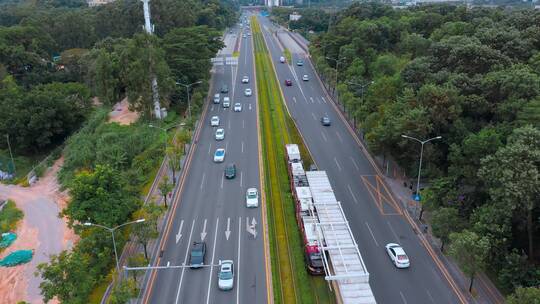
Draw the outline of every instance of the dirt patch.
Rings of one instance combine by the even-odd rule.
[[[69,198],[67,192],[60,192],[56,177],[56,174],[63,163],[62,157],[46,173],[35,185],[26,188],[14,185],[0,185],[0,197],[12,199],[24,213],[24,218],[19,224],[16,230],[18,237],[14,244],[6,249],[0,257],[4,257],[12,251],[22,249],[35,249],[34,257],[30,263],[10,268],[0,268],[0,303],[16,303],[23,300],[32,303],[42,303],[39,286],[41,279],[33,276],[38,264],[48,262],[50,255],[72,247],[77,240],[77,236],[67,226],[65,219],[58,217],[59,213],[65,206]],[[48,303],[56,303],[55,300]]]
[[[135,112],[129,110],[129,105],[126,97],[120,102],[113,106],[113,110],[109,114],[109,122],[116,122],[122,125],[128,125],[138,120],[139,116],[139,113]]]

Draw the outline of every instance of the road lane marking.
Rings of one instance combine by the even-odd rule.
[[[387,220],[387,223],[391,231],[395,238],[396,242],[399,242],[399,238],[397,234],[395,232],[390,223]]]
[[[243,183],[243,173],[241,170],[240,175],[240,186],[242,189]]]
[[[212,105],[210,111],[212,111],[213,113],[214,109],[214,105]]]
[[[182,236],[182,230],[184,222],[184,220],[181,220],[180,226],[177,234],[176,235],[176,243],[177,245]]]
[[[313,112],[311,113],[314,120],[317,120],[315,114]]]
[[[318,103],[321,104],[321,101],[319,97],[316,97]]]
[[[228,240],[230,236],[231,231],[230,228],[230,217],[228,217],[227,220],[227,230],[225,232],[226,239],[228,242]]]
[[[204,240],[207,234],[206,230],[207,228],[207,219],[204,219],[203,230],[201,233],[201,241],[205,241]]]
[[[210,300],[210,290],[213,277],[213,268],[215,256],[216,243],[217,239],[217,235],[219,223],[219,216],[216,220],[216,227],[214,237],[213,248],[211,264],[212,265],[210,268],[210,278],[208,284],[207,298],[206,303],[208,304]]]
[[[295,104],[296,102],[297,104],[297,101],[295,97],[292,97],[292,98]]]
[[[194,228],[195,220],[193,220],[187,244],[185,256],[183,264],[185,266],[187,262],[187,259],[190,248],[189,244],[191,244],[192,233],[193,233]],[[177,292],[175,303],[178,303],[182,284],[183,280],[184,272],[185,272],[185,268],[183,267],[182,269],[181,276]]]
[[[205,173],[203,173],[202,180],[201,181],[200,190],[204,189],[203,188],[204,183],[205,179]]]
[[[244,143],[242,140],[241,145],[241,153],[244,153]]]
[[[225,151],[229,150],[228,149],[228,141],[226,142]]]
[[[241,287],[240,280],[240,268],[241,262],[240,264],[241,252],[241,230],[242,232],[241,225],[241,217],[239,217],[239,221],[238,238],[238,252],[237,257],[238,255],[237,266],[237,285],[236,283],[237,289],[237,293],[236,295],[237,299],[236,303],[239,304],[240,302],[239,297],[240,285]]]
[[[338,162],[336,158],[334,156],[334,160],[340,172],[342,170],[341,167]]]
[[[232,121],[228,120],[228,128],[230,131],[230,122]]]
[[[358,204],[358,202],[350,186],[351,185],[348,185],[348,189],[352,197],[356,204]]]
[[[402,299],[404,304],[407,304],[407,302],[402,292],[400,290],[400,294],[401,298]]]
[[[208,151],[209,156],[211,152],[212,143],[210,143],[209,146]]]
[[[222,179],[221,177],[221,187],[220,185],[221,189],[223,189],[224,175],[221,175]]]
[[[342,138],[338,131],[336,131],[337,136],[339,139],[341,143],[343,143],[343,139]]]
[[[321,131],[321,134],[324,141],[326,142],[327,140],[326,135],[325,137],[324,131]]]
[[[327,102],[323,96],[321,96],[321,98],[326,105]]]
[[[356,168],[357,171],[359,171],[359,168],[353,157],[350,157],[351,160]]]
[[[368,223],[369,222],[365,222],[365,224],[367,227],[377,247],[379,246],[378,242],[377,242],[373,233]]]
[[[432,302],[432,303],[436,304],[435,300],[434,299],[428,289],[426,289],[426,291],[429,297]]]
[[[311,104],[312,103],[314,103],[314,101],[313,97],[310,97]]]
[[[242,120],[242,128],[245,128],[245,120]]]

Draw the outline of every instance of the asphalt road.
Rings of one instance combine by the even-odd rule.
[[[326,170],[331,182],[337,198],[342,204],[370,275],[370,285],[378,303],[399,303],[420,304],[424,303],[449,304],[459,303],[458,298],[426,249],[422,245],[419,239],[398,208],[392,204],[388,193],[381,184],[377,182],[376,172],[326,96],[323,89],[317,79],[313,68],[305,54],[292,54],[294,63],[291,65],[278,63],[282,52],[274,35],[269,31],[273,26],[267,18],[259,17],[271,55],[288,107],[302,134],[320,170]],[[384,245],[395,241],[403,246],[411,261],[411,267],[407,269],[396,269],[385,252]],[[331,127],[323,127],[320,122],[322,115],[328,115],[332,121]],[[293,87],[288,87],[284,85],[285,79],[292,79]],[[296,61],[301,58],[305,61],[304,66],[297,66]],[[303,82],[301,77],[306,73],[309,77],[309,81]]]
[[[215,105],[211,103],[208,108],[179,201],[173,215],[174,219],[159,266],[188,264],[190,247],[193,242],[204,240],[207,246],[206,264],[218,265],[219,260],[233,259],[235,268],[235,285],[232,291],[222,291],[218,289],[217,276],[219,267],[206,267],[198,269],[167,269],[158,271],[152,286],[148,303],[267,303],[267,295],[264,248],[261,230],[261,207],[249,209],[245,207],[245,193],[247,188],[254,187],[260,190],[259,177],[256,93],[254,86],[253,55],[251,48],[251,37],[242,38],[238,65],[214,65],[214,86],[216,93],[224,83],[231,89],[227,95],[231,97],[231,108],[225,110],[221,104]],[[210,118],[215,115],[220,117],[220,127],[225,128],[225,139],[219,142],[214,139],[215,127],[210,127]],[[229,180],[224,178],[224,169],[227,163],[235,163],[237,167],[236,178]],[[213,163],[213,153],[218,148],[226,148],[225,163]],[[256,222],[257,238],[247,232],[246,223],[252,223],[254,218]],[[235,101],[243,104],[242,112],[232,112]],[[245,97],[243,93],[249,86],[253,91],[253,96]],[[244,75],[250,76],[250,84],[242,84],[241,80]],[[242,35],[237,25],[232,35]],[[231,57],[231,54],[221,54],[225,57]]]

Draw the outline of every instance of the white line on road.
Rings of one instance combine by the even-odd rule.
[[[343,140],[341,136],[337,130],[336,133],[341,143],[343,143]]]
[[[223,188],[224,176],[222,173],[221,178],[222,176],[221,181],[221,186],[220,186],[222,190]]]
[[[239,300],[240,282],[240,268],[241,262],[240,264],[241,250],[241,225],[241,217],[239,217],[239,221],[238,238],[238,252],[237,257],[238,255],[237,266],[237,271],[238,277],[236,287],[237,285],[237,293],[236,295],[237,299],[236,303],[238,304],[240,302]]]
[[[226,143],[225,150],[228,151],[228,140]]]
[[[297,104],[297,101],[295,97],[292,97],[292,98],[295,104],[296,102]]]
[[[311,104],[312,103],[314,103],[314,101],[313,97],[310,97]]]
[[[177,292],[175,303],[179,303],[179,299],[181,288],[182,283],[185,270],[185,268],[182,268],[181,276]],[[186,244],[191,244],[192,232],[193,234],[195,220],[193,220],[191,230],[189,236],[188,243]],[[183,265],[186,265],[189,251],[190,250],[190,246],[187,246],[184,260]]]
[[[426,289],[426,291],[429,297],[433,304],[434,303],[435,304],[436,303],[434,299],[429,291],[429,290]]]
[[[311,113],[314,120],[317,120],[315,114],[313,112]]]
[[[211,152],[212,143],[210,143],[209,146],[208,151],[209,156]]]
[[[327,140],[326,135],[325,137],[324,131],[321,131],[321,135],[322,135],[324,141],[326,142]]]
[[[241,170],[240,175],[240,186],[242,189],[243,183],[243,173]]]
[[[356,170],[359,170],[359,168],[353,157],[350,157],[351,160],[356,168]]]
[[[351,185],[348,185],[348,189],[352,197],[356,204],[358,204],[358,202],[350,186]]]
[[[251,103],[248,104],[249,110],[253,110],[252,109]]]
[[[213,112],[214,110],[214,105],[212,105],[210,111]]]
[[[245,128],[245,120],[242,120],[242,128]]]
[[[321,96],[321,98],[325,104],[327,103],[324,97]]]
[[[204,183],[205,179],[205,173],[203,173],[202,180],[201,181],[200,190],[204,189],[203,188]]]
[[[377,247],[379,246],[378,242],[377,242],[373,233],[368,223],[369,222],[365,222],[365,224],[367,227]]]
[[[241,145],[241,153],[245,152],[244,151],[244,143],[242,140]]]
[[[396,243],[397,242],[399,241],[399,237],[398,236],[395,232],[390,223],[387,220],[387,223],[389,227],[395,238]]]
[[[184,220],[181,220],[180,226],[177,234],[176,235],[176,243],[177,245],[182,236],[182,230],[184,222]]]
[[[400,295],[402,299],[404,304],[407,304],[407,302],[402,292],[400,290]]]
[[[212,265],[210,268],[210,278],[208,284],[207,299],[206,303],[208,304],[210,300],[210,290],[213,277],[213,269],[215,254],[216,245],[218,228],[219,224],[219,216],[216,220],[216,226],[214,238],[213,248],[211,264]]]
[[[230,131],[230,125],[231,123],[230,122],[232,121],[228,120],[228,128]]]
[[[201,233],[201,241],[205,241],[204,240],[207,234],[206,230],[207,228],[207,219],[204,219],[203,230]]]
[[[334,160],[340,172],[342,170],[341,167],[338,162],[336,158],[334,156]]]

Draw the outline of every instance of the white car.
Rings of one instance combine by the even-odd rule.
[[[246,192],[246,207],[250,208],[254,208],[258,207],[258,190],[255,188],[248,188]]]
[[[225,157],[225,149],[221,148],[218,149],[217,148],[214,154],[214,159],[213,157],[214,162],[223,162]]]
[[[218,273],[218,286],[220,290],[224,290],[224,291],[233,289],[234,285],[234,270],[233,261],[231,260],[222,260],[224,261],[220,261],[220,269]]]
[[[249,83],[249,77],[248,76],[244,76],[242,79],[242,83]]]
[[[243,38],[246,38],[247,37],[246,34],[243,34]]]
[[[241,103],[235,103],[234,106],[234,112],[240,112],[242,111],[242,107]]]
[[[250,88],[246,88],[244,92],[244,95],[247,96],[252,96],[252,90]]]
[[[220,120],[218,116],[213,116],[212,115],[211,120],[210,122],[212,127],[219,126]]]
[[[215,104],[219,104],[220,102],[220,94],[218,93],[217,92],[214,96],[213,103]]]
[[[304,74],[302,78],[304,82],[305,81],[308,81],[309,79],[308,75],[306,74]]]
[[[224,140],[225,134],[225,132],[223,128],[218,128],[215,133],[215,139],[218,140]]]
[[[391,260],[397,268],[407,268],[411,265],[409,259],[404,250],[399,244],[394,243],[390,243],[385,246],[387,253],[389,256]]]
[[[280,57],[280,62],[283,63],[285,63],[285,57],[283,56]]]
[[[224,97],[223,100],[223,108],[229,108],[230,106],[230,98],[228,97]]]

